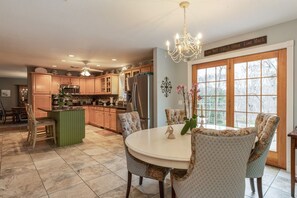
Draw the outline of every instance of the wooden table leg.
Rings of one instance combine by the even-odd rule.
[[[296,145],[295,138],[291,138],[291,197],[295,197],[295,149]]]

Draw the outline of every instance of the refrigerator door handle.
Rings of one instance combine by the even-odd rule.
[[[133,111],[136,111],[137,110],[136,101],[136,93],[137,89],[136,91],[137,87],[137,85],[134,81],[133,86],[133,91],[132,96],[133,100],[132,98],[133,107]]]

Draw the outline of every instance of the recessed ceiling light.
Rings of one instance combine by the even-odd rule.
[[[98,64],[95,66],[99,67],[102,65]]]
[[[113,61],[117,61],[117,59],[113,58],[114,59],[110,59]]]
[[[73,55],[72,54],[68,55],[68,56],[72,58],[76,56]]]
[[[62,62],[66,62],[66,60],[61,60]]]
[[[58,66],[56,65],[52,65],[52,67],[56,68]]]

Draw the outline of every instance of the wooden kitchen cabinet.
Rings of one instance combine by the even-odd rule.
[[[151,63],[150,65],[141,66],[140,69],[140,73],[151,72],[153,71]]]
[[[59,76],[52,76],[51,89],[51,93],[54,94],[58,94],[59,92],[59,90],[61,82],[61,77]]]
[[[131,72],[131,76],[134,76],[140,73],[140,69],[133,69]]]
[[[85,93],[88,94],[94,94],[94,82],[95,84],[94,78],[86,78],[85,89]]]
[[[117,131],[117,116],[116,109],[110,109],[110,129],[114,131]]]
[[[110,74],[104,77],[104,84],[102,84],[103,77],[101,80],[101,88],[102,94],[119,94],[119,75],[114,74]]]
[[[94,83],[95,81],[94,90],[95,94],[100,94],[101,92],[101,78],[100,77],[96,77]]]
[[[80,90],[80,94],[86,94],[85,88],[86,84],[86,79],[84,78],[80,78],[79,80]]]
[[[46,109],[51,110],[51,95],[44,95],[34,94],[32,98],[33,109],[35,114],[35,117],[38,118],[43,117],[47,117],[47,112],[42,111],[37,108],[42,108]]]
[[[71,80],[71,85],[80,85],[80,78],[76,77],[72,77]]]
[[[128,90],[127,86],[128,88],[128,78],[132,77],[132,75],[131,71],[128,71],[124,72],[125,79],[124,77],[125,80],[125,84],[124,82],[125,86],[124,88],[126,92]]]
[[[104,118],[103,107],[98,107],[97,110],[99,113],[97,120],[98,118],[98,125],[102,127],[104,126]]]
[[[104,126],[102,127],[109,129],[110,127],[110,114],[109,116],[110,112],[109,110],[111,109],[108,108],[104,108]]]
[[[36,73],[32,73],[31,78],[32,76],[32,93],[35,94],[51,94],[51,90],[52,76],[50,74]]]
[[[84,106],[83,108],[85,111],[85,124],[88,124],[89,122],[89,107],[88,106]]]
[[[62,78],[61,76],[61,84],[66,85],[70,85],[71,83],[71,77],[67,77],[63,76]]]
[[[95,107],[89,107],[89,123],[95,125],[96,124],[95,119]]]

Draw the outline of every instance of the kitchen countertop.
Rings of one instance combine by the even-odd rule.
[[[71,111],[76,111],[83,110],[83,107],[69,107],[67,108],[60,109],[56,109],[50,110],[52,109],[39,108],[37,109],[47,112],[56,112]]]
[[[82,107],[86,106],[93,107],[99,107],[110,108],[114,108],[124,110],[126,110],[126,106],[120,106],[122,105],[114,106],[116,105],[112,106],[108,106],[98,105],[93,105],[89,104],[91,105],[82,105]]]

